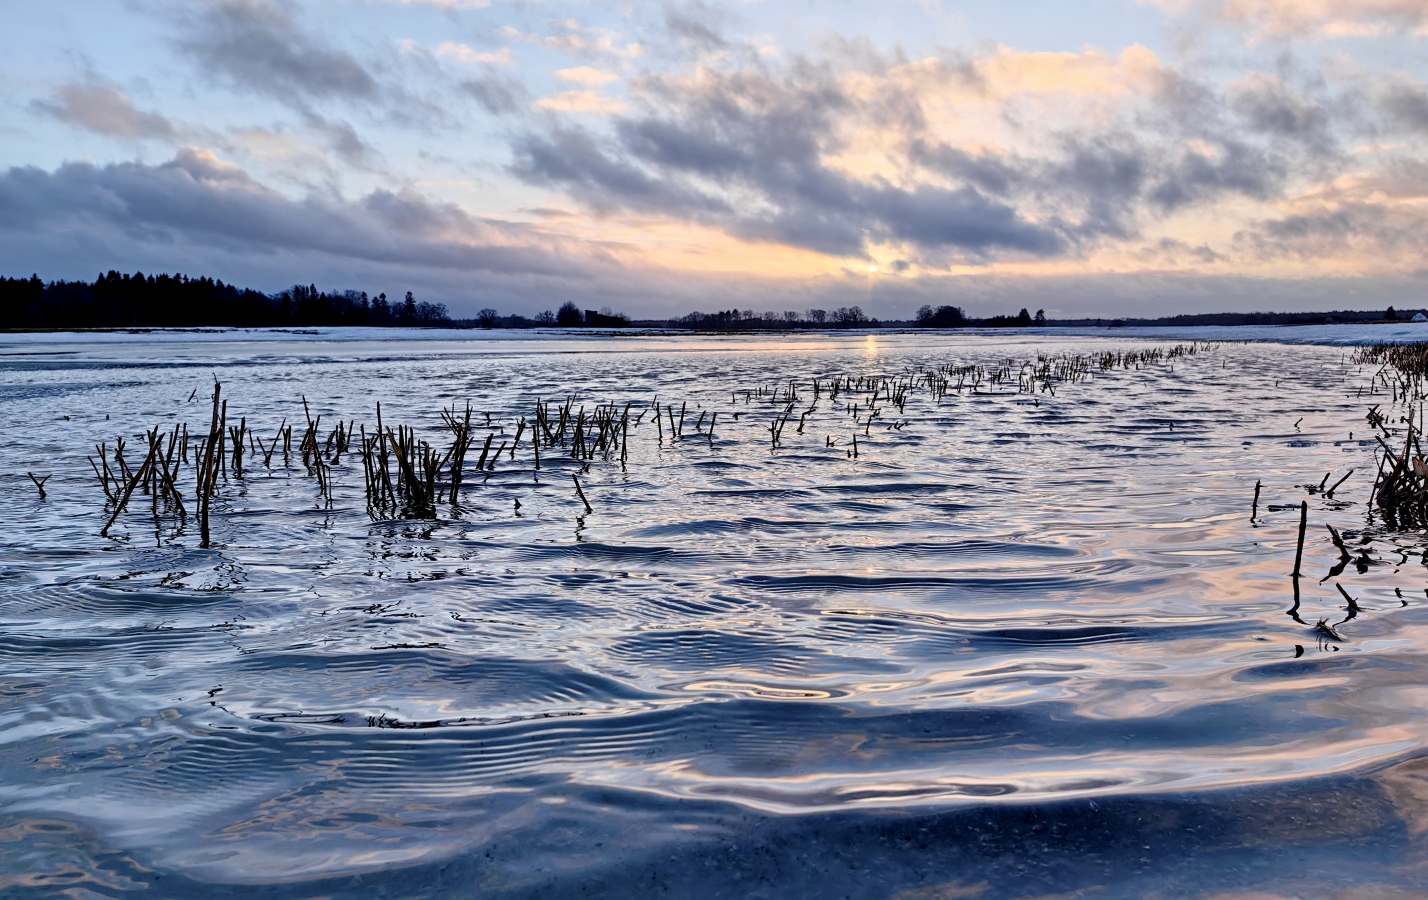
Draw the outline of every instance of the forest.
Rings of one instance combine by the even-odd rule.
[[[184,275],[127,275],[113,270],[91,282],[43,281],[36,275],[28,279],[0,278],[0,329],[31,329],[189,327],[439,326],[452,323],[444,305],[416,301],[411,291],[401,301],[389,301],[383,292],[373,298],[359,291],[322,292],[314,285],[298,285],[271,295],[205,277],[191,278]]]

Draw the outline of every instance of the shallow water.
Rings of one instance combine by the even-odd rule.
[[[7,512],[0,580],[0,893],[211,895],[217,885],[251,896],[605,895],[929,897],[1339,895],[1417,896],[1428,883],[1428,597],[1422,535],[1388,532],[1366,520],[1376,444],[1365,421],[1371,373],[1346,364],[1341,346],[1234,343],[1028,395],[1010,386],[912,398],[856,433],[850,413],[827,398],[773,450],[767,427],[782,403],[742,393],[799,383],[800,411],[813,402],[811,380],[1149,345],[1132,334],[997,334],[384,340],[372,333],[256,334],[8,337],[0,341],[0,498]],[[330,508],[297,460],[230,479],[214,509],[212,548],[200,549],[196,527],[133,504],[106,540],[104,497],[84,457],[96,443],[183,421],[203,432],[215,375],[230,406],[264,437],[302,416],[302,395],[323,418],[411,423],[436,441],[441,406],[469,400],[507,439],[537,399],[688,404],[684,440],[661,439],[648,415],[630,434],[629,459],[579,463],[545,449],[538,473],[525,442],[435,521],[371,521],[355,456],[339,464]],[[1300,606],[1289,613],[1299,501],[1311,505]],[[1318,583],[1338,557],[1322,524],[1333,523],[1367,562]],[[1336,581],[1364,607],[1325,641],[1313,624],[1347,617]],[[1303,488],[1355,469],[1333,500]],[[713,438],[691,433],[696,414],[717,411]],[[24,472],[53,475],[42,503]],[[578,471],[594,511],[585,515],[569,474]],[[1248,517],[1256,480],[1263,482],[1258,522]]]

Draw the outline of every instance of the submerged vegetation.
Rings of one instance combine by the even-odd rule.
[[[255,468],[291,467],[294,456],[314,483],[317,504],[332,507],[335,473],[360,467],[366,511],[373,520],[437,518],[442,507],[457,510],[470,503],[469,486],[502,468],[524,468],[538,477],[543,470],[567,468],[572,476],[598,462],[628,470],[631,443],[642,434],[659,448],[674,448],[692,439],[712,447],[726,440],[719,425],[754,415],[764,416],[769,451],[778,452],[795,436],[824,451],[855,461],[869,452],[876,434],[895,437],[915,419],[908,412],[909,399],[920,393],[936,406],[949,394],[1005,393],[1055,396],[1058,386],[1072,385],[1100,372],[1140,367],[1202,352],[1208,344],[1193,344],[1124,351],[1051,355],[991,365],[953,363],[894,374],[838,375],[759,386],[731,393],[727,409],[658,398],[590,403],[571,395],[559,401],[536,398],[530,415],[499,421],[487,411],[477,418],[470,403],[440,410],[446,435],[421,437],[413,427],[392,423],[377,403],[373,423],[340,420],[327,426],[301,397],[303,428],[294,453],[294,430],[285,418],[267,442],[241,415],[234,424],[221,383],[214,381],[208,427],[190,437],[188,424],[146,430],[147,449],[137,468],[131,464],[123,437],[97,447],[89,462],[105,498],[107,520],[100,532],[106,535],[137,494],[146,498],[157,528],[166,517],[182,530],[190,514],[179,486],[186,465],[193,465],[191,494],[203,546],[210,546],[210,512],[225,483],[241,480]],[[594,509],[576,477],[574,497],[588,514]],[[825,426],[821,439],[812,429]]]
[[[1425,380],[1428,376],[1428,341],[1405,344],[1380,343],[1356,349],[1346,362],[1358,366],[1377,365],[1366,386],[1369,399],[1384,393],[1393,413],[1386,413],[1381,402],[1370,406],[1365,417],[1378,449],[1375,453],[1376,475],[1368,496],[1367,513],[1360,528],[1352,529],[1325,521],[1324,528],[1338,558],[1318,583],[1339,579],[1351,564],[1360,575],[1382,562],[1370,555],[1370,544],[1385,539],[1400,557],[1400,564],[1407,561],[1409,550],[1400,538],[1404,537],[1428,566],[1428,547],[1422,546],[1422,530],[1428,527],[1428,462],[1421,446],[1425,408]],[[1345,602],[1343,619],[1333,622],[1323,617],[1312,627],[1317,640],[1330,650],[1348,639],[1340,629],[1366,609],[1336,580],[1333,587]],[[1299,520],[1294,562],[1290,574],[1294,601],[1286,614],[1300,625],[1307,625],[1300,613],[1305,543],[1309,528],[1309,502],[1298,503]],[[1329,513],[1345,506],[1335,500],[1335,494],[1356,471],[1352,468],[1331,483],[1334,472],[1326,472],[1320,482],[1300,485],[1309,496],[1321,496]],[[1250,521],[1257,526],[1261,483],[1256,481]],[[1401,587],[1394,594],[1402,606],[1409,605]],[[1365,398],[1365,387],[1359,387],[1353,397]],[[1347,539],[1358,539],[1359,546],[1352,550]],[[1405,427],[1401,434],[1394,430],[1399,424]]]
[[[1428,528],[1428,464],[1421,443],[1424,425],[1425,380],[1428,376],[1428,341],[1406,344],[1378,344],[1358,349],[1353,360],[1359,364],[1377,364],[1380,368],[1373,375],[1371,383],[1387,390],[1392,403],[1403,403],[1404,410],[1395,423],[1406,426],[1401,438],[1390,431],[1388,417],[1376,405],[1370,408],[1366,418],[1382,451],[1370,505],[1379,512],[1388,526],[1394,528]]]
[[[209,422],[191,437],[187,423],[145,430],[142,459],[136,465],[123,437],[97,447],[88,461],[104,495],[104,536],[139,496],[158,530],[171,523],[176,538],[196,519],[202,547],[211,546],[210,516],[230,483],[240,483],[260,468],[266,472],[298,465],[314,483],[313,500],[321,508],[332,509],[337,481],[360,470],[364,508],[371,521],[453,519],[483,505],[474,492],[498,471],[570,475],[572,511],[579,520],[599,510],[600,498],[592,500],[579,479],[598,463],[629,472],[633,446],[642,438],[658,450],[675,450],[690,440],[711,448],[760,433],[769,451],[823,452],[853,461],[876,456],[879,442],[895,439],[953,394],[1012,394],[1038,398],[1102,373],[1164,363],[1199,353],[1213,345],[1193,343],[1124,351],[1047,355],[995,364],[950,363],[905,371],[793,379],[730,392],[726,406],[656,397],[591,402],[572,395],[556,400],[535,397],[528,415],[476,413],[469,401],[440,410],[443,433],[420,435],[415,427],[392,423],[378,402],[371,423],[340,419],[330,425],[301,397],[302,432],[297,436],[286,418],[266,440],[240,415],[234,425],[221,383],[214,381]],[[1362,573],[1375,563],[1367,550],[1375,527],[1391,530],[1428,528],[1428,461],[1421,446],[1428,361],[1428,344],[1366,346],[1352,355],[1353,364],[1380,366],[1358,396],[1384,393],[1404,410],[1394,421],[1375,404],[1366,416],[1380,450],[1365,529],[1323,523],[1340,558],[1320,583],[1339,577],[1350,564]],[[1290,617],[1300,624],[1300,590],[1310,513],[1308,501],[1295,505],[1299,516]],[[1320,642],[1344,642],[1341,627],[1361,612],[1356,600],[1336,581],[1348,614],[1339,622],[1321,621],[1313,630]],[[1352,468],[1335,479],[1333,471],[1302,487],[1337,510],[1335,495],[1354,473]],[[1250,521],[1258,528],[1263,481],[1255,481]],[[728,422],[746,424],[756,416],[761,428],[728,430]],[[1363,539],[1363,546],[1351,551],[1344,536]],[[908,409],[919,394],[932,406]],[[44,481],[31,475],[43,500]]]

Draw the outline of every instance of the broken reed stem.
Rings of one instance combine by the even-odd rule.
[[[1353,597],[1349,595],[1339,582],[1335,582],[1335,586],[1347,602],[1349,611],[1356,613],[1360,611],[1360,608]]]
[[[37,479],[35,475],[31,472],[27,472],[27,475],[37,488],[39,495],[41,501],[45,500],[47,496],[44,487],[44,483],[49,480],[52,476],[48,475],[43,478]]]
[[[216,446],[221,435],[220,403],[221,383],[215,380],[212,414],[209,435],[204,447],[204,454],[197,480],[197,502],[200,525],[201,547],[208,548],[210,543],[209,510],[214,479],[213,472]]]
[[[1341,536],[1331,524],[1326,523],[1326,527],[1330,533],[1332,541],[1341,554],[1341,559],[1346,560],[1351,559],[1352,555],[1346,546]]]
[[[583,491],[580,483],[575,473],[571,473],[577,495],[585,507],[587,513],[592,513],[593,509],[589,503]]]
[[[1307,526],[1307,501],[1301,501],[1301,512],[1295,561],[1292,577],[1297,578],[1301,577],[1301,567],[1304,542]]]
[[[149,454],[139,469],[128,482],[118,503],[109,519],[100,531],[100,535],[107,537],[109,530],[122,512],[126,506],[135,489],[146,475],[149,467],[152,463],[157,452],[157,444],[151,444]]]
[[[226,416],[227,401],[225,399],[221,404],[218,432],[218,451],[214,460],[216,472],[222,476],[223,480],[227,482],[227,470],[225,465],[227,433]]]
[[[1325,492],[1325,497],[1332,499],[1336,490],[1340,486],[1352,475],[1354,470],[1350,469],[1347,473]]]
[[[1252,513],[1250,521],[1254,523],[1257,517],[1257,512],[1258,502],[1261,491],[1261,483],[1258,479],[1256,482],[1252,504]]]
[[[90,464],[105,493],[108,500],[112,501],[114,497],[109,485],[108,480],[95,462],[93,457],[86,457]]]
[[[167,458],[161,461],[160,470],[160,479],[167,495],[178,507],[180,516],[186,518],[186,508],[183,503],[181,495],[173,479],[173,473],[170,469],[168,460],[172,458],[174,447],[174,438],[171,436]],[[174,462],[175,467],[179,464]]]

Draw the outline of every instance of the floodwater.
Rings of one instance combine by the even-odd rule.
[[[340,332],[6,336],[0,350],[0,896],[645,896],[704,897],[1412,897],[1428,895],[1428,575],[1423,534],[1388,531],[1368,514],[1377,447],[1365,411],[1404,414],[1343,347],[1303,342],[1312,329],[1282,329],[1293,342],[1225,343],[1027,393],[1014,380],[932,395],[924,383],[866,425],[868,391],[828,396],[828,380],[1012,360],[1172,345],[1134,332],[585,337]],[[449,442],[439,410],[471,402],[479,443],[508,441],[539,398],[560,403],[685,406],[683,438],[645,414],[629,432],[627,454],[584,462],[547,447],[536,471],[528,436],[428,520],[373,520],[357,454],[334,463],[330,504],[298,458],[248,459],[220,488],[205,549],[192,516],[193,463],[181,467],[189,518],[160,514],[139,494],[102,537],[111,510],[85,456],[122,435],[137,466],[145,428],[183,423],[206,435],[215,376],[229,405],[265,442],[309,403],[324,436],[338,419],[412,425],[434,444]],[[1290,579],[1303,500],[1310,519],[1297,607]],[[798,403],[776,449],[769,432],[792,382]],[[1324,523],[1340,530],[1356,560],[1321,583],[1339,558]],[[42,502],[26,473],[51,476]],[[1353,471],[1332,498],[1315,489]]]

